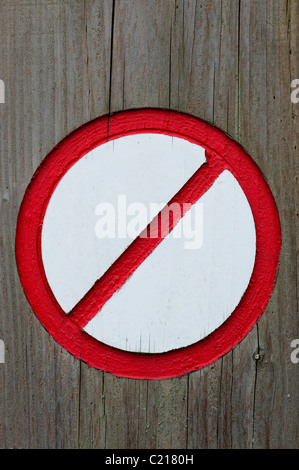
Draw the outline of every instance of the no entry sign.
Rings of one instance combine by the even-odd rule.
[[[121,112],[99,118],[83,126],[65,138],[43,161],[28,186],[19,213],[16,236],[16,257],[21,282],[31,307],[49,333],[62,347],[91,366],[123,377],[156,379],[177,376],[206,366],[225,354],[246,336],[266,307],[274,287],[279,259],[281,242],[279,218],[272,194],[260,170],[243,148],[222,131],[195,117],[178,112],[155,109],[140,109]]]

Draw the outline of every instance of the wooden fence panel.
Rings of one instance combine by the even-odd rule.
[[[1,217],[0,240],[0,338],[5,343],[5,363],[0,365],[0,448],[102,448],[113,449],[170,448],[299,448],[299,365],[291,362],[291,341],[299,337],[298,292],[299,187],[298,182],[298,125],[299,105],[291,102],[291,81],[299,77],[299,4],[295,0],[25,0],[2,0],[0,7],[0,79],[5,83],[5,103],[0,103],[0,211]],[[64,136],[91,119],[109,112],[139,107],[159,107],[187,112],[206,120],[219,127],[243,145],[262,170],[276,200],[281,220],[283,243],[277,284],[269,305],[259,321],[243,341],[212,365],[179,378],[153,381],[120,378],[92,368],[74,358],[50,337],[32,311],[21,288],[15,261],[15,229],[19,207],[26,188],[35,170],[46,155]]]

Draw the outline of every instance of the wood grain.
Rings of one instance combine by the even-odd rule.
[[[298,158],[299,104],[292,104],[290,82],[299,76],[299,6],[297,0],[62,0],[2,0],[0,8],[0,78],[5,84],[5,103],[0,103],[0,280],[0,338],[5,342],[5,364],[0,364],[0,448],[169,448],[299,448],[299,407],[298,366],[290,361],[291,341],[299,336],[298,296],[299,208]],[[242,144],[261,168],[277,202],[281,220],[283,244],[277,285],[268,307],[255,327],[236,348],[211,366],[179,378],[157,381],[123,379],[88,367],[60,347],[46,332],[30,308],[19,283],[14,254],[15,225],[21,200],[32,175],[45,156],[65,135],[96,116],[123,109],[148,106],[174,109],[194,114],[218,126]]]

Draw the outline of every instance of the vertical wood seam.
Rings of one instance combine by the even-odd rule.
[[[230,437],[231,443],[230,447],[233,448],[233,395],[234,375],[234,350],[232,350],[231,355],[232,355],[231,370],[231,378],[232,376],[231,383],[230,403]]]
[[[241,30],[241,0],[239,0],[238,3],[238,47],[237,68],[237,98],[236,102],[237,106],[237,117],[236,121],[237,125],[237,136],[240,141],[241,129],[241,125],[240,120],[241,114],[240,110],[241,104],[240,80],[240,52]]]
[[[255,372],[254,379],[253,396],[253,400],[252,419],[252,440],[251,445],[252,449],[254,448],[255,428],[255,416],[256,396],[257,385],[258,373],[258,360],[256,360],[255,363]],[[257,347],[257,354],[260,354],[259,333],[258,324],[256,324],[257,342],[258,346]]]
[[[187,381],[186,400],[186,439],[186,449],[188,449],[189,441],[189,396],[190,378],[190,373],[188,373],[187,376]]]
[[[223,357],[221,357],[221,368],[220,372],[219,389],[219,411],[217,414],[216,433],[216,439],[217,447],[219,450],[219,415],[221,412],[221,404],[222,390],[222,386],[223,368]]]
[[[169,87],[168,94],[168,102],[169,100],[168,106],[170,110],[171,106],[171,75],[172,57],[172,24],[170,24],[170,28],[169,47],[169,80],[168,89]]]
[[[87,7],[86,0],[84,0],[84,9],[85,27],[85,31],[86,51],[86,68],[88,87],[88,102],[89,110],[88,114],[90,120],[91,117],[91,88],[90,83],[89,64],[89,60],[88,41],[88,24],[87,11]]]
[[[81,422],[81,391],[82,385],[81,381],[82,375],[82,368],[81,359],[79,362],[79,384],[78,403],[78,429],[77,433],[78,447],[79,449],[81,446],[81,440],[80,436]]]
[[[149,386],[149,380],[146,380],[146,395],[145,412],[145,434],[146,440],[147,442],[147,438],[148,422],[148,404]],[[147,443],[146,441],[146,447],[148,447]]]
[[[108,113],[108,121],[107,138],[109,135],[109,118],[111,111],[112,91],[112,81],[113,61],[113,57],[114,37],[114,33],[115,13],[115,0],[112,0],[112,12],[111,29],[111,33],[110,38],[111,36],[110,56],[110,69],[109,74],[110,72],[109,81],[109,92]]]
[[[104,449],[108,448],[107,447],[107,424],[106,405],[105,384],[105,373],[103,370],[102,375],[102,398],[103,408],[104,426]]]
[[[292,66],[294,58],[292,43],[293,37],[292,33],[293,29],[291,26],[291,22],[292,14],[291,7],[289,7],[289,1],[287,0],[287,14],[289,18],[289,22],[288,25],[290,25],[289,30],[288,40],[289,50],[289,65],[290,77],[289,82],[291,82],[295,77],[292,76]],[[296,164],[295,164],[297,156],[297,130],[298,122],[297,124],[298,115],[294,111],[294,107],[299,105],[297,104],[292,104],[291,109],[291,115],[294,140],[296,144],[292,143],[292,151],[294,163],[294,174],[296,177]],[[297,255],[295,258],[296,268],[296,280],[295,287],[296,291],[297,311],[299,317],[299,294],[298,287],[299,283],[298,274],[299,273],[298,264],[299,260]],[[299,238],[295,237],[296,254],[299,252]],[[293,189],[295,205],[295,218],[296,216],[296,192],[295,185],[293,185]],[[296,12],[295,10],[294,18],[297,18]],[[298,23],[296,23],[295,30],[296,31]],[[294,40],[296,40],[297,35],[295,34]],[[299,18],[299,10],[298,12],[298,20]],[[296,229],[296,223],[295,225],[295,231]]]
[[[113,62],[113,58],[114,36],[115,12],[115,0],[112,0],[111,24],[111,30],[110,39],[111,37],[110,52],[109,82],[108,105],[108,109],[107,132],[107,140],[109,135],[109,129],[111,108],[112,94],[112,82]],[[104,440],[104,448],[107,449],[107,419],[105,403],[105,393],[104,393],[105,387],[105,372],[103,372],[102,383],[102,394],[104,394],[104,410],[103,411],[105,425],[104,426],[104,433],[105,431]]]

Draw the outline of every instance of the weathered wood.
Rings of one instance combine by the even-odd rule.
[[[290,361],[291,340],[298,337],[298,300],[296,294],[297,281],[295,257],[297,232],[295,224],[294,169],[298,155],[293,150],[292,106],[290,99],[291,68],[290,41],[291,2],[267,2],[264,17],[269,19],[269,27],[263,31],[262,43],[267,53],[260,63],[259,70],[263,61],[267,80],[263,90],[265,111],[262,116],[260,111],[257,119],[264,121],[265,136],[262,143],[263,147],[256,150],[257,160],[266,175],[279,209],[281,219],[283,243],[277,287],[266,311],[259,322],[259,343],[262,350],[263,360],[258,364],[256,381],[255,404],[255,430],[254,441],[255,447],[277,447],[282,448],[298,446],[298,424],[297,413],[299,401],[296,366]],[[261,91],[256,90],[255,97],[262,100]],[[254,65],[258,69],[258,59]]]
[[[68,0],[57,2],[49,0],[3,0],[0,7],[1,27],[1,45],[0,78],[5,84],[5,103],[0,103],[0,211],[1,217],[0,240],[0,336],[6,347],[5,364],[0,364],[0,448],[298,448],[299,420],[298,366],[290,361],[291,340],[299,337],[297,280],[299,273],[296,261],[299,243],[298,124],[299,104],[292,104],[290,82],[299,76],[299,6],[297,0]],[[74,129],[99,115],[123,109],[146,106],[169,108],[191,113],[218,126],[242,144],[261,168],[277,202],[282,224],[283,244],[277,285],[268,307],[256,326],[236,348],[214,364],[180,378],[156,381],[122,379],[94,369],[75,359],[49,336],[31,310],[20,286],[14,256],[15,228],[19,206],[26,188],[34,171],[53,146]],[[260,360],[253,359],[256,352],[260,354]]]

